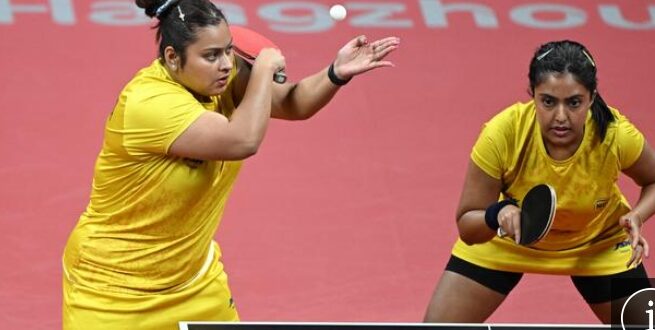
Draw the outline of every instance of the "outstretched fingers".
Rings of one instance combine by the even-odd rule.
[[[631,256],[629,260],[626,265],[627,268],[638,265],[642,262],[643,258],[649,256],[649,246],[644,237],[640,237],[637,242],[638,242],[635,248],[633,248]]]
[[[385,37],[387,38],[380,39],[375,41],[370,44],[374,48],[382,48],[396,45],[396,46],[400,44],[400,39],[397,37]]]
[[[399,47],[399,39],[395,37],[390,37],[388,38],[382,39],[374,42],[370,45],[373,55],[377,60],[382,59],[390,53]]]

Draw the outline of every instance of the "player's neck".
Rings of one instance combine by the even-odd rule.
[[[558,144],[552,144],[545,140],[543,142],[546,150],[548,154],[551,158],[555,160],[560,161],[566,160],[573,156],[580,147],[583,140],[583,136],[581,136],[572,143],[564,145]]]

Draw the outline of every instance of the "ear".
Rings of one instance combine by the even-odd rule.
[[[179,57],[176,52],[174,48],[171,46],[167,46],[164,50],[164,61],[167,67],[174,71],[178,69],[179,67]]]
[[[595,89],[591,94],[591,100],[590,104],[593,104],[595,100],[596,94],[597,96],[597,92]]]

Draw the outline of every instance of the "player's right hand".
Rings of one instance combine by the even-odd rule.
[[[521,230],[521,209],[514,205],[509,204],[505,206],[499,211],[498,216],[498,222],[500,226],[500,230],[507,236],[513,237],[516,243],[519,244],[520,240]]]
[[[260,52],[255,61],[254,66],[261,66],[265,67],[270,70],[274,73],[285,70],[286,65],[285,58],[279,49],[271,48],[263,48]]]

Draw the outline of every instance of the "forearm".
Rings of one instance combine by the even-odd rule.
[[[495,236],[496,232],[489,228],[485,221],[485,210],[472,210],[463,214],[458,218],[457,222],[460,238],[467,244],[477,244],[486,242],[490,240]]]
[[[270,80],[272,77],[272,72],[264,68],[260,69],[254,69],[249,83],[245,91],[243,99],[231,117],[230,122],[230,127],[243,135],[243,141],[257,148],[263,139],[268,125],[271,111],[271,106],[272,92]]]
[[[300,120],[310,118],[326,105],[330,102],[339,89],[339,87],[330,81],[327,75],[327,68],[305,78],[293,85],[287,86],[286,90],[282,93],[278,107],[280,111],[276,111],[276,114],[280,114],[279,117],[292,120]]]
[[[637,213],[643,222],[647,221],[655,212],[655,183],[642,187],[639,199],[634,208],[633,207],[633,212]]]
[[[174,156],[206,160],[239,160],[247,158],[255,154],[263,141],[270,117],[272,92],[271,87],[271,81],[274,70],[271,66],[261,65],[252,71],[251,80],[244,88],[243,97],[229,119],[220,113],[207,111],[198,117],[171,145],[169,153]]]

